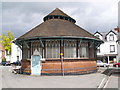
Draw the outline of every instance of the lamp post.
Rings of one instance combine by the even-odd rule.
[[[61,64],[62,76],[64,76],[64,66],[63,59],[64,61],[63,53],[61,53]]]

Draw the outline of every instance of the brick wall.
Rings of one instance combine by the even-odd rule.
[[[82,74],[83,73],[88,73],[96,71],[97,69],[96,61],[90,60],[77,60],[73,61],[64,61],[63,65],[64,69],[64,73],[68,74],[69,72],[69,74],[72,73]],[[54,61],[50,60],[52,61],[47,61],[42,63],[42,73],[45,74],[61,74],[62,73],[61,66],[61,62],[59,61]],[[30,65],[30,61],[26,60],[22,60],[22,68],[23,72],[30,73],[31,73]]]
[[[31,61],[29,60],[24,59],[20,62],[22,62],[22,71],[26,73],[31,73]]]
[[[96,61],[75,61],[73,62],[64,62],[63,65],[64,69],[64,73],[78,73],[81,74],[79,73],[83,71],[86,72],[93,71],[97,70]],[[47,63],[43,63],[42,66],[42,73],[47,73],[45,74],[50,73],[62,73],[61,68],[61,62],[50,62],[52,63],[48,62]]]

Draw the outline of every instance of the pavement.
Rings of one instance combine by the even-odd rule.
[[[106,75],[105,78],[103,78],[103,80],[102,80],[101,85],[100,84],[98,88],[103,88],[103,90],[104,90],[105,88],[112,88],[113,89],[113,88],[119,88],[120,89],[120,68],[116,68],[116,67],[110,67],[105,69],[105,68],[101,68],[99,70],[102,70],[103,72],[101,72],[101,73]],[[103,70],[104,70],[104,71]],[[117,90],[118,90],[118,89]]]
[[[2,67],[0,65],[0,90],[2,87]]]
[[[97,88],[102,84],[102,80],[106,78],[106,75],[100,73],[106,70],[102,68],[101,70],[99,69],[97,73],[88,74],[82,75],[66,76],[38,76],[24,75],[11,73],[11,71],[12,67],[10,66],[2,66],[2,67],[0,66],[2,69],[2,78],[1,77],[0,79],[2,79],[2,84],[2,88]],[[113,75],[115,76],[110,76],[108,80],[106,82],[104,87],[109,88],[118,88],[118,78],[120,77]]]
[[[116,87],[120,89],[120,72],[118,73],[114,73],[111,75],[106,83],[107,84],[103,87],[106,88],[116,88]],[[114,83],[114,84],[113,85],[113,83]]]

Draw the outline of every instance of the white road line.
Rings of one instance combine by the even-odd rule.
[[[104,77],[98,88],[102,88],[101,87],[105,79]]]
[[[104,86],[103,88],[105,88],[103,90],[105,89],[110,79],[110,77],[108,77],[107,81]]]
[[[103,79],[98,88],[99,89],[97,90],[102,89],[104,90],[104,89],[106,86],[110,77],[108,76],[107,76],[104,78]]]

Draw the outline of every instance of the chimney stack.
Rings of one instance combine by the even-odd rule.
[[[117,33],[119,33],[119,28],[118,25],[115,29],[114,27],[114,31]]]

